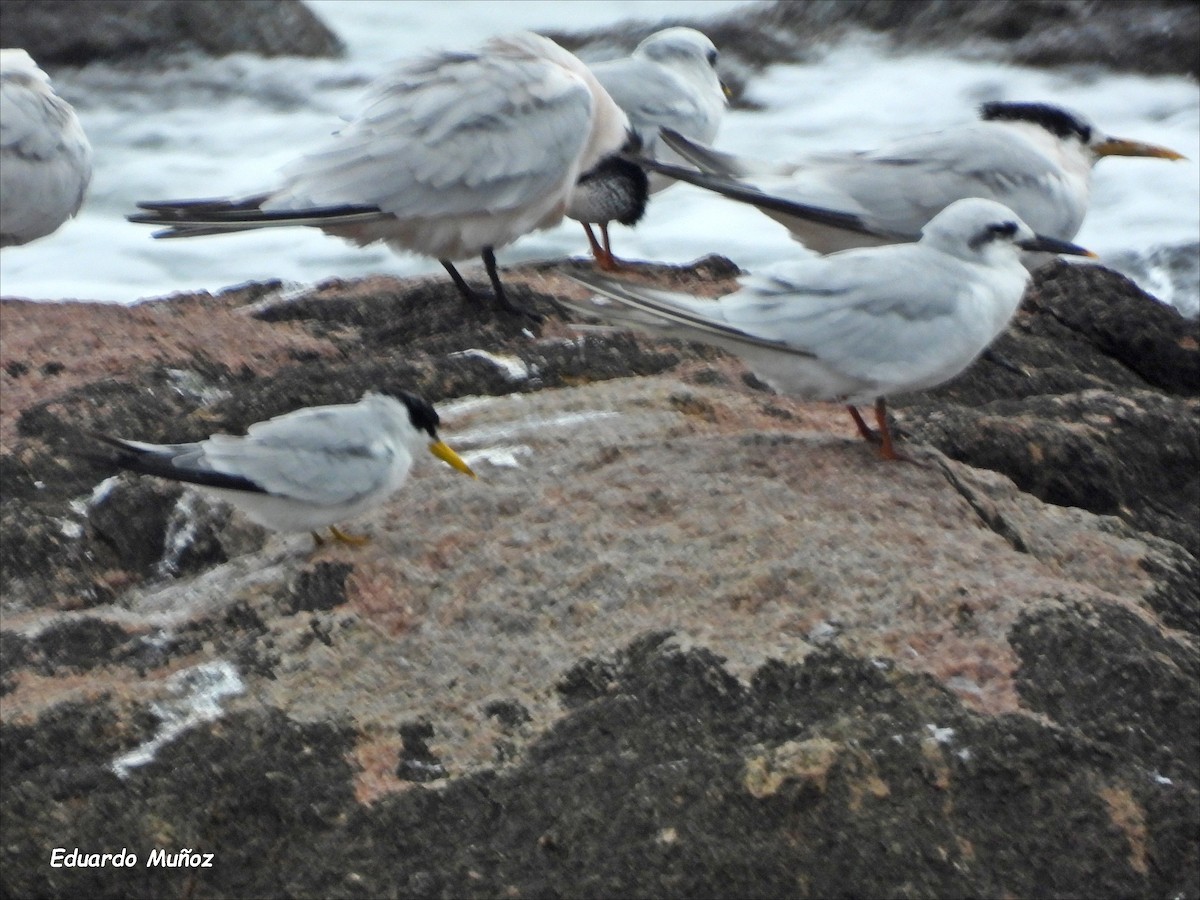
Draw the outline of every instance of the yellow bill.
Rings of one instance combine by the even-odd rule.
[[[1098,156],[1118,156],[1159,158],[1171,160],[1183,160],[1187,157],[1172,150],[1156,145],[1135,141],[1116,138],[1108,138],[1095,145],[1093,149]]]
[[[455,451],[442,441],[436,441],[429,444],[429,449],[432,454],[455,469],[474,478],[478,477],[473,471],[461,458]]]

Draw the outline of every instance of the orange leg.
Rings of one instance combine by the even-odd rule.
[[[887,420],[886,402],[882,396],[876,399],[875,408],[875,414],[881,440],[880,457],[886,460],[903,460],[906,458],[896,452]]]
[[[607,261],[602,267],[607,271],[619,271],[624,268],[622,264],[613,254],[611,250],[611,242],[608,229],[608,223],[600,223],[600,227],[604,250]]]
[[[851,415],[853,419],[861,437],[865,440],[871,443],[878,443],[879,439],[878,435],[870,429],[854,405],[847,405],[847,409]]]
[[[873,431],[853,405],[846,405],[862,438],[870,443],[879,445],[879,451],[881,459],[897,461],[909,461],[896,451],[887,421],[886,403],[885,398],[881,397],[876,400],[874,408],[878,431]]]
[[[597,267],[604,271],[618,271],[622,268],[619,263],[613,256],[611,252],[607,224],[602,222],[599,226],[604,244],[597,240],[590,224],[581,222],[585,230]]]

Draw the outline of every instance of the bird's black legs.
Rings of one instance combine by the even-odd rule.
[[[465,281],[455,267],[451,261],[442,259],[444,260],[439,260],[464,298],[469,302],[479,301],[479,296]]]
[[[531,310],[515,303],[508,298],[505,292],[498,273],[494,252],[492,247],[485,247],[482,252],[482,258],[497,300],[502,307],[512,313],[529,317],[537,321],[541,321],[542,316]]]
[[[494,253],[491,248],[485,248],[482,257],[493,287],[495,300],[503,308],[511,313],[521,315],[540,321],[542,317],[536,313],[514,303],[508,299],[499,278]],[[439,260],[464,298],[469,302],[476,303],[486,302],[487,298],[486,294],[477,291],[467,284],[451,261]]]

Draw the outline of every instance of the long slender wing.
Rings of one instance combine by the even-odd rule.
[[[1087,187],[1085,179],[1070,180],[1058,165],[1010,129],[985,122],[936,133],[910,137],[869,152],[815,155],[794,163],[772,167],[720,153],[666,131],[663,141],[708,175],[708,181],[692,181],[770,212],[791,213],[760,202],[754,192],[785,201],[833,208],[857,214],[874,233],[914,241],[925,223],[955,200],[976,196],[997,200],[1012,209],[1037,232],[1069,240],[1079,229],[1086,209]]]
[[[86,453],[82,456],[97,462],[111,464],[130,471],[203,486],[253,493],[266,493],[265,488],[245,477],[188,464],[177,464],[176,460],[193,458],[202,452],[199,444],[157,445],[125,440],[90,431],[89,436],[118,450],[118,456],[112,458]]]
[[[405,64],[370,88],[363,110],[316,150],[286,167],[281,188],[242,200],[163,201],[138,204],[145,212],[130,217],[131,221],[169,226],[155,237],[186,237],[280,224],[328,227],[366,223],[392,217],[436,220],[446,216],[502,214],[552,195],[577,179],[580,156],[592,130],[595,98],[585,80],[554,57],[566,52],[533,34],[494,39],[476,53],[437,53]]]
[[[890,232],[877,226],[874,221],[862,212],[854,212],[828,205],[816,205],[800,201],[781,194],[773,194],[735,179],[704,172],[699,172],[639,156],[629,158],[645,168],[713,191],[735,200],[755,206],[763,211],[779,213],[826,226],[853,232],[876,238],[900,242],[916,240],[916,234]]]
[[[386,216],[373,207],[345,205],[335,207],[311,208],[298,211],[265,211],[260,208],[266,194],[240,200],[222,200],[143,201],[136,204],[146,212],[127,216],[127,220],[136,223],[168,226],[163,230],[154,232],[154,238],[175,238],[232,233],[273,225],[308,225],[322,227],[377,221]]]
[[[740,157],[733,154],[720,151],[694,140],[675,129],[663,128],[661,134],[662,141],[682,158],[698,168],[702,172],[734,178],[741,178],[758,175],[782,175],[790,173],[794,167],[785,163],[772,163]]]
[[[765,338],[775,337],[811,353],[833,369],[861,380],[909,381],[939,367],[951,344],[979,339],[959,326],[962,309],[970,307],[973,294],[982,306],[987,286],[975,282],[962,262],[914,243],[857,250],[782,264],[742,279],[742,290],[721,300],[721,314],[728,323]]]
[[[273,209],[300,209],[308,207],[367,206],[404,218],[505,211],[551,192],[569,176],[589,135],[593,110],[592,94],[583,78],[556,63],[517,49],[497,38],[477,53],[442,53],[409,63],[375,85],[364,110],[322,148],[287,168],[285,186],[264,205]]]
[[[791,262],[742,279],[741,291],[710,301],[627,283],[591,273],[573,272],[569,277],[635,311],[565,300],[572,308],[624,325],[718,345],[737,352],[764,348],[802,358],[817,359],[839,372],[865,380],[893,381],[899,374],[916,376],[940,365],[947,343],[962,339],[954,324],[961,296],[977,289],[965,276],[960,263],[915,245],[901,245]]]
[[[818,203],[822,192],[837,191],[869,210],[872,222],[881,229],[914,233],[950,203],[968,197],[981,197],[1002,202],[1039,233],[1066,239],[1073,237],[1082,222],[1087,200],[1086,178],[1071,181],[1056,162],[1008,128],[991,123],[977,123],[959,128],[905,139],[870,152],[837,157],[817,156],[796,165],[786,196]],[[757,185],[768,193],[776,191],[776,184],[763,181]]]
[[[569,272],[566,276],[606,297],[616,300],[625,309],[600,306],[593,303],[581,303],[569,298],[560,298],[560,302],[579,312],[600,317],[614,323],[662,333],[688,340],[718,342],[722,347],[731,344],[766,347],[783,352],[793,352],[808,356],[813,354],[790,347],[784,340],[763,338],[719,320],[720,310],[717,303],[706,304],[710,309],[686,295],[635,285],[589,272]]]
[[[326,504],[345,502],[375,490],[385,482],[397,454],[406,452],[394,444],[367,410],[356,404],[303,409],[250,426],[244,438],[216,434],[201,444],[203,455],[198,464],[251,479],[271,493]]]
[[[381,487],[389,477],[398,449],[366,411],[352,405],[305,409],[250,426],[245,437],[217,435],[193,444],[155,445],[94,435],[122,452],[114,462],[130,470],[203,486],[276,495],[323,505],[346,503]]]

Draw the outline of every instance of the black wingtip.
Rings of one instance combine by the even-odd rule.
[[[650,170],[715,192],[734,200],[756,206],[761,209],[788,215],[831,227],[879,238],[893,238],[899,241],[915,240],[915,237],[888,233],[871,227],[858,215],[803,203],[768,194],[756,189],[716,176],[638,156],[628,157],[628,159]]]
[[[117,453],[108,457],[87,451],[77,452],[78,456],[110,469],[125,470],[139,474],[156,476],[173,481],[208,487],[251,493],[268,493],[262,486],[244,477],[206,469],[177,467],[170,456],[160,451],[140,448],[126,441],[96,432],[84,430],[87,436],[115,449]]]

